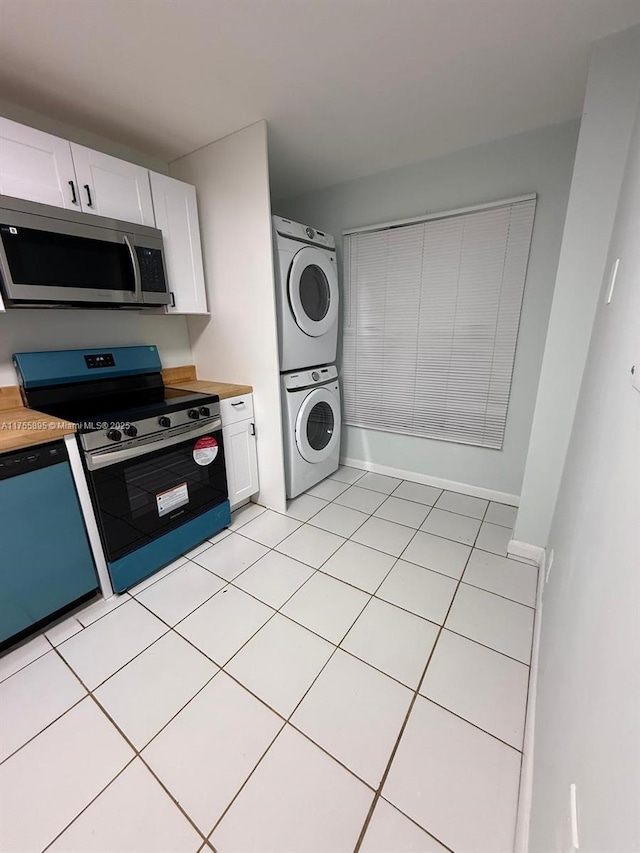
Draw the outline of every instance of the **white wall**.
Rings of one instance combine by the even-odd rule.
[[[170,163],[170,174],[196,185],[197,189],[204,262],[211,318],[191,317],[189,325],[195,362],[200,378],[250,384],[254,390],[261,503],[279,510],[285,509],[285,493],[276,323],[269,194],[266,123],[259,122]]]
[[[499,451],[349,427],[345,429],[341,455],[515,495],[520,493],[551,300],[579,124],[570,121],[345,183],[325,190],[274,203],[274,212],[336,234],[340,251],[342,229],[455,208],[533,192],[539,195],[521,322],[511,398],[503,451]]]
[[[193,363],[185,318],[172,316],[151,316],[136,312],[100,310],[44,309],[9,309],[4,313],[0,313],[0,385],[15,385],[18,381],[11,359],[13,353],[22,351],[85,348],[103,348],[144,344],[157,344],[163,366],[177,366]]]
[[[614,218],[640,89],[640,26],[598,42],[594,49],[590,66],[583,114],[547,338],[518,516],[514,534],[515,539],[541,546],[546,544],[569,440]]]
[[[138,164],[155,171],[167,174],[169,165],[164,161],[122,144],[115,140],[106,138],[90,132],[84,129],[31,110],[7,100],[0,98],[0,115],[10,119],[71,141]]]
[[[607,263],[621,258],[612,303],[607,306],[608,274],[599,292],[595,322],[549,543],[555,556],[544,598],[535,734],[533,804],[529,853],[563,853],[568,847],[569,784],[577,784],[580,853],[637,853],[640,849],[640,393],[632,388],[630,366],[640,367],[640,118],[639,112]]]
[[[10,309],[5,313],[0,313],[0,385],[16,384],[17,378],[11,362],[13,352],[36,350],[120,346],[142,344],[158,344],[163,365],[170,366],[192,363],[191,351],[186,319],[179,316],[163,316],[121,311],[49,309]],[[167,164],[117,143],[0,99],[0,115],[131,161],[163,173],[167,173]]]

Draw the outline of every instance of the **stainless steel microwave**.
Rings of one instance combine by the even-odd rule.
[[[166,278],[162,234],[158,229],[0,195],[0,284],[6,305],[12,307],[74,306],[79,307],[121,307],[138,308],[164,306],[172,301]]]

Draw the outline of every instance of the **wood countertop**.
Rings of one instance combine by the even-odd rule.
[[[0,453],[23,449],[57,440],[75,432],[75,425],[55,417],[28,408],[23,405],[18,386],[0,386]],[[195,365],[175,368],[167,368],[162,371],[164,383],[170,387],[197,392],[215,394],[224,399],[253,393],[251,386],[197,379]]]
[[[251,394],[253,390],[251,386],[215,382],[204,380],[194,380],[187,382],[183,382],[179,384],[172,383],[170,387],[196,392],[214,394],[218,395],[221,400],[243,395]]]
[[[3,398],[10,396],[5,393],[6,389],[0,389],[0,435],[0,453],[24,449],[33,446],[47,443],[58,440],[69,434],[75,433],[75,425],[56,418],[19,405],[12,408],[1,408],[4,402]]]
[[[218,382],[198,379],[194,365],[175,368],[165,368],[162,372],[164,382],[168,387],[197,392],[214,394],[218,395],[220,400],[253,393],[252,386]]]

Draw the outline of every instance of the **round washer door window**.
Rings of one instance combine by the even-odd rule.
[[[335,264],[328,253],[312,247],[304,247],[294,256],[289,273],[289,302],[294,319],[301,331],[312,337],[318,337],[328,332],[336,321],[338,313],[338,285]]]
[[[295,431],[296,443],[298,450],[304,459],[309,462],[319,462],[328,458],[334,450],[340,439],[340,413],[339,402],[336,396],[324,388],[313,389],[305,399],[300,407],[296,421]]]

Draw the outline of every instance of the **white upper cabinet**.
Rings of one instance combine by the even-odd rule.
[[[0,117],[0,194],[158,228],[162,231],[165,250],[166,273],[174,304],[166,308],[168,313],[185,314],[208,314],[195,187],[173,178],[149,171],[145,168],[7,119]]]
[[[148,170],[137,165],[71,142],[71,148],[78,184],[78,190],[83,212],[99,214],[99,215],[154,227],[155,223],[152,204]]]
[[[68,141],[7,119],[0,117],[0,193],[6,195],[64,208],[80,210],[80,200],[70,145]]]
[[[191,314],[208,314],[195,187],[173,178],[154,172],[149,172],[156,227],[162,230],[169,287],[173,297],[173,304],[167,308],[168,313]]]

